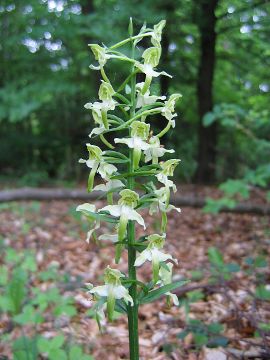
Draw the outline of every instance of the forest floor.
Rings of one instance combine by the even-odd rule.
[[[270,217],[245,214],[222,213],[217,215],[205,214],[202,210],[185,207],[181,213],[171,212],[168,219],[168,230],[165,250],[179,260],[179,265],[174,267],[174,280],[191,279],[189,286],[207,284],[210,268],[207,252],[209,247],[214,246],[220,250],[226,263],[236,263],[242,266],[242,270],[234,274],[226,284],[213,287],[207,285],[195,294],[196,301],[190,301],[188,319],[198,319],[206,324],[219,322],[224,328],[223,335],[229,340],[226,348],[211,349],[205,346],[199,347],[194,346],[194,334],[190,333],[182,340],[178,336],[186,327],[187,313],[183,304],[189,298],[185,295],[181,298],[182,306],[168,308],[164,297],[154,304],[147,304],[140,307],[139,318],[141,360],[163,360],[167,359],[182,360],[212,360],[262,358],[260,354],[264,340],[254,336],[256,328],[250,315],[270,324],[270,302],[251,301],[250,292],[255,292],[255,276],[244,271],[247,258],[263,255],[269,260],[270,250]],[[64,295],[74,297],[77,316],[68,317],[62,316],[58,321],[48,312],[43,323],[37,326],[36,331],[49,338],[60,332],[64,333],[66,337],[82,345],[98,360],[128,359],[128,342],[127,321],[124,316],[118,316],[114,322],[107,325],[101,335],[95,320],[89,315],[92,303],[80,285],[88,282],[98,284],[102,282],[102,274],[107,265],[114,266],[114,252],[112,244],[102,243],[100,247],[92,241],[89,245],[85,242],[87,223],[74,211],[77,204],[73,201],[53,201],[49,202],[25,202],[5,204],[1,205],[0,220],[0,234],[4,247],[14,248],[18,253],[28,248],[35,251],[38,270],[31,279],[31,284],[39,286],[38,272],[46,270],[50,265],[57,265],[61,274],[69,274],[69,285],[61,288]],[[20,335],[17,326],[6,329],[10,319],[6,314],[0,318],[0,334],[9,333],[9,339],[13,340]],[[138,272],[140,281],[149,281],[151,277],[151,266],[143,265]],[[156,232],[159,224],[158,218],[154,220],[145,214],[148,224],[147,233]],[[10,342],[2,341],[0,345],[0,355],[10,359]],[[127,270],[126,253],[117,268],[124,272]],[[269,266],[261,270],[270,285]],[[41,284],[44,291],[56,285],[48,281]],[[25,331],[30,333],[34,330],[27,325]],[[144,235],[143,230],[138,228],[138,236]],[[96,207],[102,207],[103,203],[97,200]],[[211,189],[206,189],[203,193],[212,193]],[[108,232],[105,225],[100,232]],[[202,269],[207,275],[201,278]],[[197,280],[193,270],[197,270]]]

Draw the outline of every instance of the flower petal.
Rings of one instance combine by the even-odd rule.
[[[112,216],[119,217],[121,214],[122,210],[122,206],[120,205],[108,205],[99,210],[100,211],[108,211]]]
[[[137,222],[139,222],[137,223],[144,227],[144,229],[146,228],[144,220],[140,214],[136,211],[133,209],[129,208],[128,213],[127,211],[127,216],[129,220],[133,220]]]
[[[152,254],[150,250],[148,249],[146,249],[142,251],[140,255],[136,258],[134,265],[134,266],[138,267],[142,265],[143,263],[147,261],[151,261],[152,259]]]
[[[89,291],[92,294],[96,294],[102,297],[108,296],[109,290],[110,285],[104,285],[100,286],[97,286],[93,288]]]

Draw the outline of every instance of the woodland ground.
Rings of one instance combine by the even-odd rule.
[[[71,285],[63,288],[63,294],[74,297],[78,314],[69,319],[64,317],[57,322],[49,313],[44,323],[38,326],[38,332],[49,337],[60,331],[84,345],[97,360],[128,359],[128,344],[127,321],[122,315],[106,327],[103,334],[100,333],[94,319],[86,315],[86,311],[91,307],[91,302],[80,287],[80,283],[90,282],[96,284],[100,282],[103,271],[107,265],[113,266],[114,252],[112,245],[102,243],[101,247],[92,242],[88,245],[85,241],[87,227],[85,222],[73,211],[79,202],[51,201],[53,202],[28,202],[14,203],[2,209],[0,215],[0,233],[5,245],[17,250],[30,249],[35,250],[39,271],[44,270],[51,264],[58,264],[60,273],[69,273]],[[207,251],[210,246],[215,246],[222,252],[225,261],[243,264],[245,259],[251,256],[263,254],[269,258],[270,244],[269,217],[246,214],[221,213],[217,215],[205,214],[200,209],[182,208],[182,213],[169,213],[168,230],[166,245],[166,251],[179,260],[179,265],[174,268],[175,279],[192,278],[192,271],[196,269],[209,269]],[[228,348],[238,356],[245,351],[256,356],[261,340],[253,337],[255,329],[247,319],[236,312],[252,312],[252,305],[248,299],[250,290],[254,290],[254,279],[241,270],[231,281],[225,291],[205,288],[201,299],[191,304],[189,317],[207,322],[221,322],[225,328],[225,335],[229,340]],[[190,360],[201,359],[225,359],[220,351],[211,357],[205,348],[198,350],[194,348],[192,335],[188,335],[183,341],[176,337],[186,326],[184,306],[168,308],[164,298],[155,303],[141,306],[139,314],[139,323],[141,354],[143,360],[186,359]],[[256,303],[256,311],[265,321],[270,322],[270,304]],[[145,281],[150,280],[151,268],[144,265],[139,271],[139,279]],[[159,221],[146,217],[150,224],[146,232],[156,231]],[[0,354],[10,356],[10,349],[3,342],[0,346]],[[0,331],[4,332],[9,319],[2,315]],[[206,284],[206,278],[199,281],[191,281],[189,285]],[[127,271],[126,260],[119,264],[120,271]],[[15,339],[19,334],[16,327],[11,330],[11,337]],[[51,286],[55,286],[48,282],[42,284],[44,291]],[[31,282],[37,287],[40,281],[34,277]],[[270,273],[268,268],[264,270],[270,284]],[[101,201],[96,201],[97,208],[103,205]],[[138,235],[142,235],[144,230],[138,229]],[[211,190],[207,189],[203,192],[210,194]],[[26,327],[26,331],[31,332],[31,328]],[[101,232],[109,230],[102,227]]]

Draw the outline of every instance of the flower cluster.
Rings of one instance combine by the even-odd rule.
[[[95,70],[100,70],[102,78],[98,93],[99,101],[85,104],[85,108],[90,110],[96,127],[90,133],[91,142],[101,141],[103,145],[86,144],[89,158],[78,160],[89,168],[88,191],[100,191],[106,194],[108,205],[98,209],[94,205],[86,203],[76,207],[89,221],[90,229],[87,235],[87,242],[93,237],[103,221],[111,224],[111,233],[99,235],[98,240],[112,242],[115,246],[115,264],[120,261],[122,253],[126,249],[129,254],[129,273],[125,275],[115,268],[107,267],[104,273],[104,285],[94,287],[88,283],[88,290],[96,302],[97,319],[103,318],[103,308],[107,308],[109,321],[113,318],[114,309],[126,311],[139,305],[153,291],[160,290],[160,295],[165,295],[178,305],[178,297],[169,291],[177,288],[172,281],[172,266],[178,261],[163,251],[166,235],[167,213],[172,210],[181,211],[170,204],[171,191],[177,191],[172,179],[174,171],[180,160],[172,159],[161,161],[162,157],[175,151],[163,147],[159,141],[165,133],[175,126],[175,104],[182,94],[173,94],[168,97],[151,93],[151,83],[159,76],[171,76],[165,72],[157,70],[161,56],[161,36],[166,21],[162,21],[150,29],[144,26],[138,34],[134,36],[131,29],[130,37],[110,47],[100,46],[96,44],[89,44],[98,64],[90,67]],[[149,208],[150,215],[161,213],[160,233],[146,235],[137,240],[135,236],[135,222],[146,231],[147,227],[140,211]],[[111,59],[127,62],[130,66],[130,71],[123,83],[117,86],[110,81],[105,71]],[[152,262],[152,280],[147,284],[141,284],[136,277],[136,269],[146,262]],[[138,43],[145,37],[150,37],[151,46],[142,53],[140,62],[133,56]],[[160,132],[156,134],[151,125],[158,119],[157,114],[167,118],[167,126]],[[117,49],[131,45],[131,57],[127,56]],[[144,73],[144,81],[136,83],[137,73]],[[98,174],[102,182],[94,186],[95,179]]]

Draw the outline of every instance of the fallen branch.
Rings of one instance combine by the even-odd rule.
[[[83,189],[60,189],[52,188],[54,189],[38,188],[21,188],[17,189],[0,191],[0,203],[14,201],[24,201],[39,200],[43,201],[58,200],[80,200],[91,201],[104,198],[101,192],[93,192],[89,194]],[[221,209],[222,212],[243,213],[248,213],[260,215],[270,215],[270,205],[263,205],[248,203],[239,203],[232,209],[225,207]],[[172,197],[171,202],[177,206],[187,207],[202,208],[205,204],[205,199],[200,197],[176,195]]]

